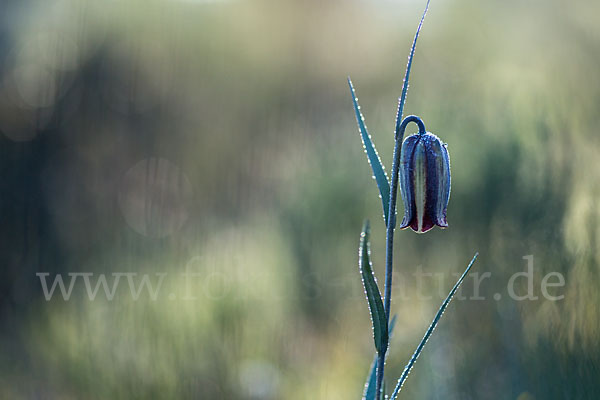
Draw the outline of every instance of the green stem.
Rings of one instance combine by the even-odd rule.
[[[428,0],[420,21],[414,38],[409,56],[401,94],[398,105],[395,130],[395,138],[394,159],[392,167],[392,181],[390,191],[389,213],[388,214],[386,242],[386,269],[385,278],[384,307],[387,320],[389,324],[391,296],[393,261],[393,240],[396,218],[396,206],[399,162],[401,146],[404,134],[404,130],[409,122],[416,122],[419,126],[420,131],[425,132],[423,122],[417,117],[413,120],[402,119],[405,101],[406,101],[410,72],[418,38],[422,25],[430,4],[430,0]],[[385,358],[388,346],[386,346],[382,354],[378,354],[378,364],[376,378],[376,394],[380,396],[384,376]]]
[[[412,115],[406,117],[399,126],[399,135],[396,140],[393,159],[389,211],[389,218],[386,237],[386,267],[384,297],[384,304],[385,318],[389,323],[391,304],[391,294],[393,267],[393,248],[394,234],[396,222],[396,209],[398,189],[399,169],[402,142],[407,125],[412,122],[418,125],[420,134],[424,134],[426,131],[423,121],[417,116]],[[388,346],[386,345],[381,353],[378,357],[378,362],[376,386],[376,393],[380,393],[383,381],[385,362],[385,357]]]

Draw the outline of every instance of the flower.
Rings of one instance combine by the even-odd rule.
[[[405,211],[400,230],[409,227],[418,233],[425,233],[436,225],[443,228],[447,227],[446,214],[451,188],[450,165],[449,155],[445,144],[434,134],[428,132],[411,135],[404,140],[401,148],[400,165],[400,189]]]

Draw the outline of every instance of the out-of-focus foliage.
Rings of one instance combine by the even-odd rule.
[[[391,165],[394,117],[409,47],[423,5],[421,1],[314,1],[42,0],[29,2],[8,0],[0,12],[0,346],[0,398],[99,399],[163,398],[242,399],[358,399],[373,356],[369,317],[357,267],[357,249],[362,217],[372,219],[372,257],[382,280],[384,230],[380,200],[361,146],[345,78],[351,74],[383,164]],[[454,180],[448,213],[449,229],[420,236],[398,231],[393,312],[399,315],[386,373],[397,377],[442,300],[476,249],[481,253],[474,272],[493,274],[480,285],[481,300],[454,300],[402,392],[407,399],[597,399],[600,394],[600,162],[600,73],[600,2],[589,0],[535,2],[455,0],[433,1],[417,49],[405,113],[422,116],[428,129],[448,141]],[[143,295],[135,302],[123,286],[113,300],[89,300],[83,287],[76,284],[71,301],[44,299],[37,272],[69,274],[75,272],[152,274],[167,273],[156,302]],[[526,269],[526,255],[533,255],[537,301],[513,301],[505,292],[510,276]],[[540,281],[551,271],[565,276],[564,300],[552,302],[540,296]],[[437,274],[417,287],[414,271]],[[464,294],[473,295],[473,279],[465,281]],[[190,270],[199,275],[185,282],[180,275]],[[182,300],[183,293],[192,293],[196,300]]]

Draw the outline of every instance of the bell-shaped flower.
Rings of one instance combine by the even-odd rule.
[[[400,188],[405,210],[400,229],[409,227],[417,233],[425,233],[436,225],[443,228],[447,227],[446,215],[451,187],[450,164],[449,155],[445,144],[434,134],[428,132],[423,134],[415,134],[408,137],[404,140],[401,149],[401,159],[399,175],[400,179]]]

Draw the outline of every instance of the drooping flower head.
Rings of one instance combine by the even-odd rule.
[[[401,194],[403,200],[405,212],[400,229],[409,227],[417,233],[425,233],[436,225],[443,228],[447,227],[446,214],[451,188],[450,164],[449,155],[445,144],[434,134],[428,132],[421,134],[414,134],[406,138],[403,142],[401,150],[400,169],[399,173]]]

